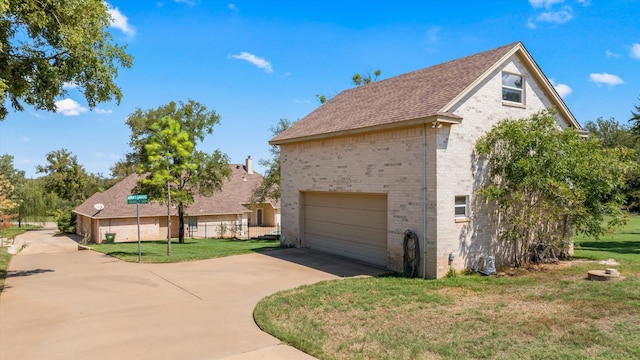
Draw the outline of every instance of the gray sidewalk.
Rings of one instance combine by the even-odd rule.
[[[126,263],[93,251],[77,251],[77,243],[66,237],[52,236],[52,232],[42,230],[19,240],[28,242],[27,247],[11,261],[4,290],[0,297],[0,359],[176,359],[314,359],[308,355],[283,344],[279,340],[261,331],[253,321],[253,309],[260,299],[277,291],[323,280],[335,279],[341,276],[379,274],[380,270],[300,249],[281,250],[265,254],[250,254],[195,262],[168,264],[146,264]]]

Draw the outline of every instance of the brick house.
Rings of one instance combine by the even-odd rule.
[[[451,267],[457,270],[473,268],[479,259],[494,256],[498,265],[509,263],[509,247],[497,243],[490,211],[476,195],[486,171],[474,156],[475,141],[500,120],[523,118],[546,108],[557,108],[559,127],[582,128],[521,42],[491,50],[341,92],[287,130],[272,139],[269,144],[280,146],[282,205],[282,242],[336,254],[401,272],[403,265],[405,230],[412,230],[417,235],[420,252],[419,275],[429,279],[443,277]]]
[[[224,182],[222,189],[210,197],[196,196],[193,203],[185,208],[185,237],[248,237],[248,235],[261,235],[257,229],[251,232],[250,227],[278,227],[280,222],[280,214],[279,203],[250,204],[250,196],[253,190],[262,180],[262,176],[253,171],[252,160],[249,156],[245,164],[231,164],[232,176]],[[131,195],[139,177],[134,174],[124,179],[104,192],[96,193],[74,210],[77,216],[76,234],[87,236],[90,242],[100,243],[104,241],[107,233],[114,233],[116,242],[137,241],[137,226],[136,205],[127,204],[127,197]],[[140,216],[140,240],[154,240],[167,239],[168,224],[166,203],[151,202],[139,206]],[[178,238],[179,222],[176,206],[171,208],[171,236]],[[95,204],[100,204],[103,209],[98,211]]]

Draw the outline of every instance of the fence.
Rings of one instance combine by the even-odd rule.
[[[279,239],[280,231],[280,226],[262,226],[244,225],[234,222],[222,222],[218,223],[204,223],[195,228],[186,227],[185,235],[190,238],[226,238],[249,239],[271,239],[275,240]]]

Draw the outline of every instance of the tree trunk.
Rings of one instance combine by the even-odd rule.
[[[178,206],[179,222],[179,242],[180,244],[184,244],[184,207],[182,203],[181,202]]]

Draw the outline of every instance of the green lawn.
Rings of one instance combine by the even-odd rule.
[[[280,244],[278,240],[246,240],[224,239],[185,239],[185,244],[180,244],[174,239],[171,244],[171,256],[167,256],[167,241],[143,241],[141,244],[142,262],[147,263],[166,263],[199,260],[271,250],[280,248]],[[134,262],[138,261],[138,242],[127,242],[125,243],[103,244],[96,244],[90,245],[91,249],[117,258],[125,261]]]
[[[617,231],[615,235],[606,236],[598,240],[589,239],[579,235],[575,237],[575,258],[602,260],[613,258],[624,265],[623,269],[636,273],[640,273],[640,215],[634,215],[629,218],[628,224],[623,228]]]
[[[25,225],[21,227],[14,226],[10,228],[0,230],[0,236],[4,238],[5,244],[8,238],[9,239],[10,239],[27,231],[35,229],[41,228],[41,226],[27,225]]]
[[[0,247],[0,293],[1,293],[4,287],[4,285],[7,273],[7,270],[11,256],[7,251],[7,247]]]
[[[349,279],[323,282],[275,294],[262,300],[255,309],[254,317],[262,329],[291,345],[321,359],[625,359],[640,358],[640,217],[634,215],[627,226],[614,236],[595,241],[577,237],[574,262],[547,266],[539,271],[514,270],[495,277],[465,275],[429,281],[392,277]],[[587,270],[607,268],[593,260],[604,260],[612,258],[621,264],[618,268],[624,277],[622,281],[594,282],[586,280]]]

